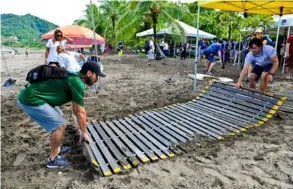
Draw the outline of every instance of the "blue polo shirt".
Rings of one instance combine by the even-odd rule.
[[[213,55],[217,55],[218,51],[222,50],[221,49],[221,45],[218,43],[214,43],[210,45],[205,51],[205,55],[207,56],[213,54]]]

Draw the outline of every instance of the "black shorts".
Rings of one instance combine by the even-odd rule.
[[[254,65],[252,72],[253,73],[257,75],[256,81],[257,80],[261,77],[261,76],[263,72],[269,72],[271,70],[272,66],[272,64],[268,64],[264,66]]]

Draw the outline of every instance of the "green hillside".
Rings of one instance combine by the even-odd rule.
[[[41,35],[57,27],[59,27],[58,26],[45,20],[39,18],[30,14],[27,14],[22,16],[11,14],[1,14],[1,18],[2,22],[1,24],[2,28],[2,33],[1,35],[5,37],[13,36],[17,36],[19,41],[31,41],[40,40]]]

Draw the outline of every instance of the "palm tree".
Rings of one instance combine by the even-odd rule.
[[[148,24],[148,18],[151,18],[154,36],[154,43],[156,43],[156,35],[157,27],[159,28],[168,27],[178,31],[179,29],[182,39],[184,35],[183,33],[183,29],[175,19],[188,18],[190,19],[190,12],[186,6],[178,6],[172,2],[149,0],[151,1],[130,1],[127,5],[125,13],[119,18],[117,23],[119,30],[117,33],[118,36],[122,36],[126,39],[133,38],[134,35],[142,29],[148,29],[144,27]]]

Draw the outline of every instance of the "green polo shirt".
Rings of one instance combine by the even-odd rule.
[[[79,76],[69,76],[68,78],[62,79],[51,79],[36,83],[30,84],[24,89],[19,93],[18,99],[22,104],[34,106],[38,106],[42,105],[46,103],[52,106],[59,106],[72,101],[76,103],[81,106],[84,106],[84,96],[85,86],[82,80]]]

